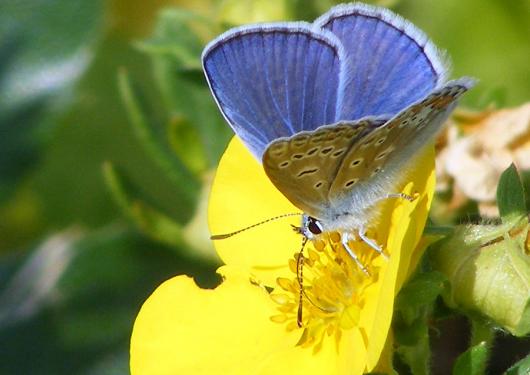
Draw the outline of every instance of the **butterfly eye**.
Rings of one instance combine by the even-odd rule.
[[[322,227],[319,221],[316,219],[312,217],[308,217],[307,226],[307,227],[312,234],[317,235],[322,233]]]

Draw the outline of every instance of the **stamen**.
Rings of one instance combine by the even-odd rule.
[[[309,242],[304,239],[306,257],[302,252],[303,248],[288,260],[289,268],[293,274],[293,278],[277,278],[278,289],[270,295],[277,306],[278,314],[270,317],[272,321],[284,325],[288,331],[303,328],[302,334],[298,343],[300,347],[312,347],[314,351],[318,351],[325,336],[333,335],[340,337],[342,331],[351,329],[358,325],[360,317],[364,304],[364,289],[377,280],[380,268],[377,264],[386,264],[386,262],[374,262],[375,258],[383,256],[374,251],[359,239],[350,239],[350,245],[363,263],[369,265],[371,272],[369,277],[358,267],[342,245],[340,233],[324,234],[320,239]]]

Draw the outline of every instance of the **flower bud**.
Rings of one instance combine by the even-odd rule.
[[[524,336],[530,332],[530,267],[529,246],[530,226],[526,217],[515,223],[509,222],[496,226],[488,225],[458,226],[453,235],[442,242],[431,252],[434,268],[446,275],[452,287],[445,298],[447,304],[473,314],[477,313],[489,319],[496,325],[507,330],[517,336]]]

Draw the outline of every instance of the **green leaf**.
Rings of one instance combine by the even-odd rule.
[[[99,0],[87,2],[82,0],[51,0],[25,4],[19,0],[3,0],[0,4],[0,51],[10,52],[8,58],[2,60],[0,92],[10,94],[0,96],[0,112],[19,110],[38,99],[54,93],[72,84],[85,70],[92,57],[92,49],[101,35],[103,24],[103,2]]]
[[[132,89],[130,81],[125,70],[121,70],[118,75],[118,85],[120,93],[130,118],[130,122],[135,135],[138,140],[146,152],[160,168],[166,177],[168,177],[179,191],[179,196],[183,199],[189,201],[195,201],[197,197],[197,192],[200,187],[200,183],[192,173],[186,169],[184,165],[162,145],[160,140],[156,137],[154,129],[145,116]]]
[[[438,237],[442,238],[452,234],[454,231],[454,227],[450,226],[437,226],[432,224],[428,224],[424,229],[424,235],[429,235]]]
[[[396,309],[400,311],[406,323],[411,324],[414,319],[417,319],[421,308],[432,304],[445,288],[446,287],[447,279],[442,273],[434,271],[423,273],[418,274],[415,278],[408,282],[398,295],[396,303]]]
[[[432,311],[434,302],[446,287],[446,278],[442,273],[430,271],[432,272],[419,273],[404,286],[397,297],[393,325],[396,340],[397,352],[404,363],[408,365],[413,374],[428,374],[431,355],[429,340],[429,330],[428,321]]]
[[[72,227],[54,234],[41,242],[21,263],[13,276],[3,282],[0,288],[0,331],[34,316],[44,308],[49,301],[50,296],[56,289],[58,281],[69,266],[73,258],[75,243],[86,234],[80,228]]]
[[[530,373],[530,354],[526,356],[526,357],[519,361],[511,367],[506,371],[505,375],[526,375]]]
[[[483,99],[484,93],[493,90],[503,88],[506,94],[504,104],[509,106],[524,102],[530,97],[530,87],[527,80],[518,78],[523,76],[523,72],[528,71],[528,56],[530,56],[530,44],[528,38],[527,26],[530,21],[530,7],[528,1],[486,2],[478,0],[471,0],[464,2],[443,2],[431,0],[412,3],[404,2],[399,6],[400,12],[404,15],[440,45],[450,52],[455,68],[454,75],[459,76],[471,72],[476,77],[480,77],[481,82],[480,89],[470,91],[463,100],[464,104],[474,103],[476,108],[483,108],[478,103],[486,103]],[[478,35],[487,36],[488,41],[481,39],[466,48],[461,40],[453,36],[466,32],[473,29],[471,39]],[[438,16],[448,9],[449,4],[459,4],[458,10],[453,12],[450,20]],[[518,51],[508,53],[509,57],[491,56],[491,50]],[[497,26],[497,32],[491,31],[491,26],[484,22],[486,19]],[[505,77],[498,76],[501,71],[510,71],[509,75]],[[468,20],[469,14],[473,14],[473,20]],[[449,34],[445,30],[453,30]]]
[[[426,323],[427,314],[425,314],[423,318],[416,321],[409,329],[414,329],[414,342],[409,345],[402,343],[402,337],[400,338],[396,331],[397,347],[396,351],[404,363],[408,365],[413,374],[418,375],[425,375],[429,374],[429,369],[431,354],[429,343],[429,336],[428,327]],[[402,329],[401,332],[405,332]]]
[[[207,172],[208,165],[207,162],[204,148],[202,144],[198,130],[184,118],[176,116],[168,122],[168,133],[169,143],[172,149],[184,164],[196,175],[202,175]]]
[[[175,118],[180,124],[179,132],[184,132],[185,136],[198,136],[199,141],[198,145],[202,148],[201,153],[193,152],[200,160],[187,165],[190,170],[195,170],[196,164],[207,165],[210,169],[215,167],[230,138],[233,134],[229,126],[225,122],[212,96],[202,72],[200,55],[205,43],[221,31],[216,23],[198,16],[192,13],[176,8],[171,8],[163,11],[158,18],[154,37],[144,42],[136,44],[140,50],[147,54],[153,62],[153,75],[161,97],[161,103],[165,107],[170,131]],[[190,156],[182,160],[187,162],[192,158]],[[177,153],[182,153],[181,149],[177,147]]]
[[[488,345],[492,344],[495,338],[495,334],[493,329],[491,325],[483,319],[479,318],[470,318],[471,326],[471,346],[474,346],[484,342]]]
[[[170,8],[164,10],[159,14],[157,23],[154,34],[151,38],[135,44],[139,49],[153,56],[163,56],[171,58],[178,70],[202,70],[201,62],[200,58],[203,47],[203,43],[198,36],[200,32],[206,33],[209,38],[214,36],[213,25],[205,18],[195,13],[179,8]]]
[[[43,146],[57,125],[57,118],[64,114],[77,97],[74,86],[90,65],[103,28],[103,1],[63,0],[35,1],[2,0],[0,4],[0,94],[0,176],[0,204],[11,196],[17,184],[40,158]]]
[[[470,348],[465,352],[458,357],[455,363],[453,370],[453,375],[480,375],[484,374],[489,354],[489,350],[488,346],[486,342],[482,342]]]
[[[292,5],[293,0],[248,0],[244,1],[236,0],[223,0],[218,9],[220,22],[230,26],[236,26],[245,24],[276,21],[280,20],[285,21],[291,19],[292,15],[288,11],[289,5]],[[306,8],[311,6],[314,1],[305,1],[303,6]],[[329,2],[326,11],[333,5]],[[320,14],[316,13],[314,18]]]
[[[497,202],[501,218],[506,223],[519,220],[527,215],[526,209],[524,188],[517,170],[514,164],[513,164],[505,170],[501,176],[497,190]]]
[[[103,173],[105,181],[113,197],[122,210],[136,225],[144,234],[160,242],[176,247],[182,246],[184,242],[182,238],[183,235],[181,226],[170,218],[142,201],[138,200],[135,195],[134,189],[130,183],[126,181],[124,177],[119,174],[114,166],[109,161],[103,165]]]

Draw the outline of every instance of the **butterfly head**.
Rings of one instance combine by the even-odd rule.
[[[321,222],[317,219],[304,213],[302,217],[302,226],[300,229],[300,233],[308,239],[310,240],[315,238],[319,236],[323,231],[324,233],[324,228]]]

